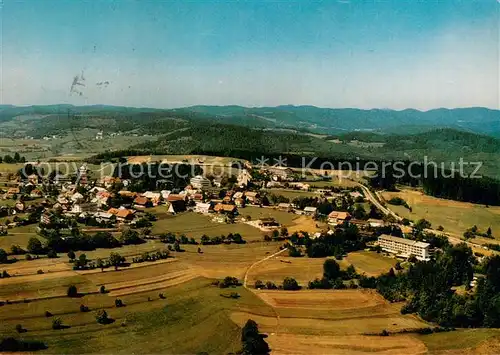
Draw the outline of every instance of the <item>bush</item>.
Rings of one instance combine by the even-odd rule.
[[[103,285],[101,285],[99,289],[99,291],[101,294],[105,294],[107,292],[105,286]]]
[[[277,285],[274,283],[270,281],[269,281],[267,282],[266,283],[266,288],[270,290],[273,290],[278,289]]]
[[[78,292],[76,286],[74,285],[70,285],[68,288],[67,292],[67,296],[70,297],[76,297],[78,296]]]
[[[21,324],[17,324],[15,327],[15,328],[18,333],[22,333],[25,332],[25,331],[22,326]]]
[[[63,327],[62,320],[59,318],[54,318],[52,321],[52,329],[56,330],[64,328]]]
[[[72,261],[76,258],[76,257],[75,253],[73,251],[69,251],[67,254],[67,255],[71,262]]]
[[[51,312],[47,311],[45,311],[45,317],[52,317],[53,315]]]
[[[119,308],[120,307],[124,307],[124,304],[122,300],[117,298],[116,300],[115,298],[115,306]]]
[[[110,320],[106,311],[104,310],[98,310],[96,313],[95,317],[97,322],[100,324],[106,324],[110,323]]]
[[[25,260],[30,261],[34,258],[29,254],[26,254],[25,256]]]
[[[257,289],[261,289],[265,288],[265,284],[260,280],[257,280],[255,283],[255,288]]]
[[[159,293],[159,298],[162,299],[166,299],[166,298],[163,293]]]
[[[50,258],[56,258],[58,257],[56,251],[54,250],[49,250],[47,254],[47,257]]]
[[[39,350],[47,349],[47,345],[40,341],[34,341],[22,340],[9,337],[10,338],[5,338],[1,340],[0,345],[0,352],[33,352]]]
[[[296,280],[294,278],[286,277],[283,282],[283,289],[286,290],[298,290],[301,288],[298,284]]]
[[[241,284],[237,278],[228,276],[226,277],[225,277],[223,281],[218,284],[220,288],[226,288],[236,286],[240,286]]]
[[[88,312],[89,310],[88,306],[86,306],[82,304],[80,306],[80,312]]]
[[[38,271],[37,269],[37,274],[44,274],[43,270],[39,269]]]

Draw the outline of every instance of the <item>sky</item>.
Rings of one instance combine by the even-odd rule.
[[[313,1],[256,1],[76,0],[2,0],[1,5],[1,38],[0,103],[20,105],[70,103],[79,105],[102,104],[144,107],[171,108],[202,104],[211,105],[273,106],[286,104],[331,107],[384,108],[398,109],[413,108],[424,110],[441,107],[460,107],[483,106],[498,109],[500,105],[499,90],[499,46],[500,0],[436,0],[432,1],[400,0],[377,1],[347,0]]]

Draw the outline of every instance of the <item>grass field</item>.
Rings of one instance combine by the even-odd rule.
[[[402,351],[413,354],[425,352],[426,347],[422,342],[410,336],[396,337],[386,339],[376,336],[369,337],[365,334],[377,334],[384,330],[395,331],[426,326],[424,322],[412,316],[401,315],[399,311],[401,305],[388,303],[380,296],[373,291],[357,290],[310,290],[306,291],[255,291],[267,303],[274,308],[279,317],[275,317],[251,314],[242,311],[234,312],[231,318],[238,324],[242,325],[249,316],[258,323],[260,328],[269,334],[268,342],[276,353],[294,353],[298,354],[315,353],[350,353],[379,352],[398,354]]]
[[[245,217],[250,216],[252,220],[259,220],[257,219],[272,217],[279,223],[288,227],[292,225],[296,222],[299,217],[298,215],[284,211],[278,210],[271,208],[264,208],[249,206],[250,207],[240,208],[239,211],[240,215]]]
[[[153,263],[133,264],[134,267],[104,270],[72,271],[66,257],[19,262],[7,265],[12,275],[23,275],[0,280],[0,300],[14,300],[32,299],[27,303],[23,302],[4,305],[0,314],[0,336],[15,335],[15,324],[21,324],[27,331],[21,337],[45,341],[49,346],[49,353],[119,352],[134,353],[196,353],[202,351],[217,353],[235,352],[240,346],[240,329],[230,318],[232,311],[251,310],[254,315],[274,316],[273,309],[253,294],[241,287],[229,291],[239,292],[241,297],[237,300],[220,297],[220,293],[226,292],[210,285],[211,281],[203,276],[214,277],[236,276],[241,278],[251,264],[277,249],[275,244],[254,243],[249,245],[231,245],[205,246],[201,255],[195,246],[186,246],[186,252],[175,253],[175,258]],[[108,325],[100,325],[96,323],[93,312],[98,309],[105,309],[115,322]],[[45,310],[50,312],[70,328],[56,331],[51,329],[51,318],[44,317]],[[76,285],[84,297],[70,298],[64,295],[70,283]],[[117,296],[127,305],[122,308],[114,308],[114,301]],[[133,252],[126,247],[112,250],[125,255]],[[90,307],[91,313],[79,312],[80,303]],[[96,291],[104,284],[109,293],[100,294]],[[99,251],[85,253],[90,257],[95,257]],[[165,294],[166,300],[158,298],[159,291]],[[45,274],[36,274],[36,269],[43,269]],[[135,253],[144,251],[143,243]],[[157,243],[151,243],[150,247],[157,247]]]
[[[291,201],[290,202],[296,198],[307,197],[320,197],[317,193],[305,191],[289,189],[272,188],[274,189],[264,189],[261,191],[266,191],[267,193],[271,193],[275,195],[280,195],[285,197],[289,199]]]
[[[416,338],[424,342],[430,353],[435,354],[441,353],[446,354],[498,354],[500,351],[500,329],[462,329],[454,332],[438,333],[428,335],[416,336]]]
[[[377,276],[388,271],[392,267],[397,263],[396,259],[384,256],[375,252],[368,251],[350,252],[340,263],[340,265],[346,267],[350,264],[354,265],[358,273],[364,273],[370,276]]]
[[[156,291],[138,293],[121,297],[126,306],[121,308],[114,308],[114,297],[110,294],[89,295],[76,299],[66,297],[54,300],[31,302],[4,306],[0,319],[0,331],[2,335],[14,335],[14,325],[20,323],[28,330],[22,337],[45,341],[49,346],[49,353],[192,353],[207,351],[214,353],[225,353],[238,350],[240,346],[240,328],[230,320],[230,311],[238,309],[252,309],[265,315],[272,315],[272,309],[251,293],[240,287],[234,290],[242,296],[237,300],[220,297],[221,290],[210,285],[210,281],[203,278],[197,278],[185,283]],[[49,310],[71,328],[56,331],[50,328],[51,319],[44,316],[45,310]],[[106,309],[110,317],[114,319],[114,323],[106,325],[97,324],[93,315],[95,309]],[[78,310],[81,303],[88,305],[92,311],[84,314]],[[166,300],[158,299],[158,291],[165,293]],[[19,312],[24,315],[19,318]]]
[[[170,232],[184,234],[189,237],[192,237],[199,241],[200,237],[204,234],[211,236],[219,236],[222,234],[226,235],[230,233],[240,233],[246,241],[262,240],[264,235],[260,230],[246,224],[241,223],[229,224],[213,222],[210,217],[204,215],[191,212],[182,213],[174,216],[167,215],[165,205],[152,211],[157,214],[159,220],[153,223],[152,232],[155,234]],[[165,209],[165,212],[160,212],[162,208]]]
[[[275,353],[309,354],[314,353],[356,353],[413,354],[424,353],[427,348],[439,351],[446,348],[437,337],[443,336],[446,344],[453,344],[453,333],[434,334],[430,336],[402,335],[383,337],[368,334],[377,334],[384,330],[394,331],[423,327],[427,324],[412,315],[400,315],[401,304],[387,302],[373,290],[360,290],[249,291],[241,287],[225,290],[210,285],[213,279],[234,276],[242,280],[248,267],[277,250],[279,244],[259,242],[242,245],[201,246],[203,253],[198,253],[198,246],[190,245],[182,246],[186,251],[173,253],[174,258],[152,263],[133,264],[127,268],[101,270],[73,271],[66,257],[17,262],[6,266],[12,275],[23,275],[0,280],[0,300],[22,301],[2,306],[0,314],[0,337],[14,336],[45,341],[49,347],[46,353],[196,353],[204,351],[217,354],[237,351],[240,347],[240,327],[249,319],[254,319],[259,325],[259,329],[270,336],[266,339]],[[321,275],[324,259],[276,257],[271,260],[271,267],[266,266],[267,261],[255,266],[249,277],[249,284],[258,272],[274,273],[274,264],[287,266],[286,274],[296,273],[299,280]],[[374,253],[360,252],[350,254],[343,262],[357,263],[358,271],[366,264],[367,272],[385,268],[393,261]],[[161,242],[150,242],[137,246],[129,246],[112,250],[128,256],[164,247]],[[499,333],[478,333],[468,334],[459,344],[479,343]],[[94,316],[97,309],[105,309],[114,322],[107,325],[99,325]],[[60,330],[51,330],[52,319],[44,316],[47,310],[70,328]],[[70,298],[65,295],[69,284],[75,284],[82,297]],[[98,250],[85,253],[90,258],[107,256],[111,250]],[[237,299],[228,299],[219,295],[236,291],[241,297]],[[16,324],[21,324],[28,332],[18,335],[15,330]],[[113,301],[118,297],[125,303],[126,307],[116,308]],[[103,294],[97,292],[102,284],[110,292]],[[80,304],[88,306],[91,312],[80,312]],[[292,264],[280,263],[279,259],[291,260]],[[41,269],[46,273],[37,275],[36,269]],[[161,291],[166,299],[158,298]],[[33,300],[23,303],[24,298]]]
[[[265,281],[271,281],[278,285],[282,283],[285,277],[294,277],[300,285],[306,288],[309,281],[322,277],[324,263],[327,258],[314,258],[302,257],[298,258],[288,257],[286,253],[264,261],[251,270],[248,277],[249,285],[253,285],[258,280]],[[350,264],[354,265],[358,273],[364,273],[369,276],[375,276],[388,271],[398,261],[373,252],[361,251],[350,253],[342,261],[337,261],[340,265],[342,269],[346,269]]]
[[[0,249],[10,250],[12,245],[19,245],[23,248],[26,248],[28,242],[31,237],[36,237],[43,242],[45,240],[36,234],[36,226],[26,226],[16,227],[8,230],[8,234],[4,236],[0,236]]]
[[[432,227],[436,228],[440,225],[444,227],[444,231],[454,234],[458,236],[462,236],[466,229],[471,227],[476,224],[481,232],[485,232],[490,226],[496,239],[500,239],[500,207],[496,206],[487,207],[483,205],[474,204],[450,200],[440,199],[430,196],[425,195],[419,191],[405,189],[400,192],[385,192],[381,195],[387,200],[395,196],[403,198],[412,208],[412,212],[402,206],[387,205],[386,206],[401,216],[414,220],[424,218],[432,223]]]

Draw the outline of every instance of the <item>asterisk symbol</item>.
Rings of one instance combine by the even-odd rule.
[[[262,166],[260,167],[265,166],[266,166],[269,159],[264,157],[263,155],[261,158],[257,158],[256,161],[257,161],[257,165]]]
[[[275,158],[273,159],[275,162],[274,166],[277,167],[286,167],[287,165],[287,158],[280,155],[278,158]]]

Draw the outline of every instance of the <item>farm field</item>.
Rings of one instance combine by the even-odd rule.
[[[346,267],[350,264],[354,265],[358,273],[364,273],[368,276],[377,276],[383,273],[388,272],[390,268],[394,266],[397,262],[397,260],[371,251],[356,251],[348,254],[339,264],[342,266]]]
[[[258,229],[246,224],[242,223],[229,224],[213,222],[210,216],[206,216],[198,213],[190,212],[182,213],[174,216],[167,214],[165,205],[155,209],[148,210],[158,216],[158,221],[153,222],[152,233],[157,234],[169,232],[184,234],[189,237],[192,237],[199,241],[200,237],[204,234],[211,236],[219,236],[222,234],[226,235],[230,233],[240,233],[245,241],[262,241],[264,233]],[[165,212],[160,211],[163,208]]]
[[[226,224],[212,221],[212,215],[206,215],[190,212],[182,213],[175,215],[168,214],[164,205],[153,208],[147,210],[158,217],[158,221],[153,222],[152,233],[157,234],[169,232],[184,234],[197,240],[204,234],[211,236],[233,233],[240,233],[247,242],[262,241],[265,234],[259,229],[244,223]],[[317,222],[308,217],[286,212],[271,208],[246,207],[239,209],[240,216],[245,217],[250,216],[252,220],[256,220],[266,217],[271,217],[275,218],[277,222],[287,227],[290,233],[303,230],[310,232],[315,232],[320,229],[316,227]]]
[[[323,269],[323,264],[327,258],[309,258],[306,256],[298,258],[289,257],[286,252],[283,254],[267,260],[255,266],[249,273],[248,279],[249,285],[253,285],[255,281],[260,280],[264,282],[271,281],[278,285],[282,283],[285,277],[294,277],[301,286],[306,287],[309,281],[322,277]],[[355,266],[357,272],[361,274],[364,273],[369,276],[376,276],[388,271],[398,261],[373,252],[361,251],[351,253],[338,262],[342,269],[346,269],[351,264]]]
[[[395,331],[428,326],[416,317],[399,313],[403,304],[387,302],[373,290],[313,290],[291,291],[246,290],[243,286],[225,291],[210,285],[214,278],[220,279],[228,275],[237,277],[242,280],[249,266],[278,250],[279,243],[258,242],[241,245],[200,246],[203,252],[198,254],[197,245],[183,245],[184,252],[173,253],[174,258],[152,263],[133,264],[127,268],[99,270],[73,271],[65,256],[55,259],[22,260],[6,266],[12,275],[23,275],[0,280],[0,300],[21,301],[2,306],[0,314],[0,336],[16,335],[15,324],[20,324],[28,331],[21,338],[45,341],[49,347],[46,353],[136,353],[194,353],[205,351],[212,353],[236,352],[240,347],[240,328],[249,318],[259,323],[259,329],[269,335],[267,340],[275,354],[291,353],[300,354],[321,353],[348,354],[352,353],[419,354],[427,350],[440,351],[446,349],[437,337],[454,337],[456,333],[445,333],[422,336],[411,334],[383,337],[377,336],[382,330]],[[281,276],[306,275],[303,280],[321,275],[324,259],[292,258],[278,256],[269,260],[272,266],[276,263],[288,266]],[[360,252],[351,254],[344,260],[361,265],[369,260],[379,261],[379,268],[393,261],[379,255]],[[138,255],[145,251],[161,248],[164,244],[157,242],[149,242],[138,246],[128,246],[112,250],[124,255]],[[470,335],[467,330],[468,345],[473,346],[500,333],[488,329]],[[98,309],[105,309],[114,322],[107,325],[97,324],[93,313]],[[51,330],[52,318],[44,316],[48,310],[70,328],[59,330]],[[266,261],[253,267],[249,277],[249,285],[261,269],[273,273],[273,267],[267,267]],[[66,296],[67,286],[75,284],[82,297],[70,298]],[[107,256],[111,250],[97,250],[85,253],[90,259],[100,256]],[[237,299],[223,298],[220,293],[237,292],[241,297]],[[116,308],[113,301],[118,297],[125,303],[126,307]],[[88,306],[91,312],[79,312],[80,304]],[[104,294],[97,292],[102,284],[109,292]],[[282,263],[280,259],[292,259],[292,264]],[[45,274],[37,274],[36,269],[42,269]],[[160,292],[165,295],[165,300],[158,297]]]
[[[4,236],[0,236],[0,248],[7,250],[11,250],[10,249],[12,245],[18,245],[24,248],[27,246],[28,242],[31,237],[36,237],[43,241],[44,239],[37,236],[36,231],[36,225],[29,225],[27,226],[22,226],[13,228],[8,230],[8,234]]]
[[[440,225],[444,227],[444,232],[448,232],[461,237],[467,228],[477,225],[480,231],[485,232],[490,226],[496,239],[500,239],[500,206],[487,206],[450,200],[441,199],[425,195],[419,191],[405,189],[398,192],[386,192],[382,193],[383,198],[388,200],[394,197],[399,197],[405,200],[412,208],[412,212],[402,206],[396,206],[387,204],[388,207],[402,217],[414,220],[424,218],[432,223],[432,227],[436,228]]]
[[[231,317],[240,326],[250,317],[256,321],[261,329],[269,334],[268,341],[270,345],[276,353],[293,353],[297,354],[316,353],[360,353],[387,350],[392,350],[395,355],[406,349],[410,350],[410,354],[423,353],[426,348],[422,342],[409,335],[401,336],[381,337],[375,336],[384,329],[392,331],[422,327],[425,323],[414,317],[399,314],[400,304],[390,304],[373,291],[357,290],[306,290],[304,291],[255,291],[267,304],[271,305],[279,316],[275,317],[259,315],[253,315],[241,311],[233,313]],[[368,341],[360,343],[364,339]]]
[[[12,275],[23,275],[0,280],[0,300],[21,301],[26,298],[31,301],[3,305],[0,317],[0,336],[15,335],[15,324],[21,324],[27,331],[22,338],[41,340],[49,344],[49,353],[116,352],[157,352],[193,353],[204,351],[219,353],[235,352],[240,346],[240,328],[229,319],[231,311],[250,310],[255,314],[266,316],[274,315],[273,309],[253,294],[241,287],[229,291],[239,293],[241,297],[237,300],[220,297],[225,291],[210,285],[213,277],[237,276],[241,278],[251,264],[276,250],[276,244],[253,243],[248,245],[230,245],[204,246],[202,254],[198,253],[196,246],[185,246],[185,252],[175,253],[175,258],[149,263],[134,264],[129,268],[83,271],[72,271],[66,257],[19,262],[7,265]],[[96,323],[93,312],[98,309],[105,309],[114,320],[113,324],[101,325]],[[60,317],[69,328],[56,331],[51,329],[51,318],[45,318],[45,311],[49,311],[56,317]],[[75,284],[83,297],[71,298],[66,296],[67,286]],[[120,297],[126,306],[122,308],[114,308],[115,297]],[[79,312],[80,303],[90,307],[91,313]],[[101,294],[96,291],[104,284],[109,293]],[[158,298],[159,292],[165,293],[165,300]],[[45,274],[36,274],[36,269],[43,269]],[[112,250],[125,255],[122,248]],[[160,340],[151,343],[152,338]],[[93,252],[87,252],[91,258]]]
[[[319,197],[319,194],[313,192],[297,190],[289,189],[274,188],[270,189],[264,189],[261,191],[266,191],[267,193],[271,193],[275,195],[279,195],[283,196],[287,198],[291,201],[296,198],[307,197]]]
[[[416,336],[417,339],[422,341],[426,346],[430,354],[458,354],[462,355],[475,354],[498,354],[500,351],[500,329],[461,329],[453,332],[438,333],[427,335]]]
[[[27,330],[23,338],[42,340],[49,345],[48,353],[194,353],[205,351],[216,353],[234,352],[240,348],[240,328],[230,320],[230,310],[241,309],[251,309],[261,314],[268,315],[272,314],[272,309],[250,292],[240,287],[234,290],[242,296],[237,300],[220,297],[221,290],[210,285],[210,281],[203,278],[195,278],[190,281],[163,289],[119,296],[127,306],[120,308],[114,307],[114,298],[113,293],[89,295],[76,299],[65,297],[53,300],[34,301],[28,304],[23,303],[3,306],[0,329],[2,336],[14,335],[14,324],[22,323]],[[99,325],[93,316],[96,309],[105,309],[114,322],[107,325]],[[46,310],[53,312],[54,316],[60,318],[69,328],[61,330],[51,330],[51,319],[44,316]],[[80,312],[78,306],[83,303],[90,307],[90,312]],[[158,292],[163,292],[167,299],[159,299]],[[21,311],[24,317],[19,317]]]
[[[251,216],[251,220],[255,220],[272,217],[279,223],[287,227],[293,225],[299,219],[299,215],[292,213],[271,208],[263,208],[250,206],[246,206],[248,207],[238,209],[240,214],[242,217]]]

